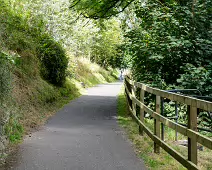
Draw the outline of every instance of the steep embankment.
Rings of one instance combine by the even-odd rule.
[[[22,138],[24,134],[30,132],[31,129],[37,127],[43,123],[57,110],[74,98],[78,97],[82,88],[82,83],[86,86],[91,86],[100,83],[114,81],[116,76],[113,70],[106,70],[93,63],[86,59],[80,58],[70,58],[66,53],[60,44],[55,41],[51,36],[44,32],[44,26],[35,20],[33,24],[29,25],[26,19],[10,9],[9,5],[2,0],[0,0],[0,85],[0,158],[5,158],[5,149],[19,142]]]

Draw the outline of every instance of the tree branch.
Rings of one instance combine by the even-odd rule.
[[[69,7],[70,9],[76,6],[81,0],[78,0],[73,2],[75,4],[73,4]]]

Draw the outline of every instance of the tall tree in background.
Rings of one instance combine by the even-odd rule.
[[[122,32],[121,28],[120,27],[120,22],[116,19],[111,19],[107,21],[101,21],[97,22],[97,24],[99,28],[99,30],[94,38],[95,43],[94,44],[92,48],[91,59],[95,62],[106,68],[109,66],[116,67],[120,67],[120,62],[117,62],[117,60],[121,60],[121,53],[119,49],[123,41]]]

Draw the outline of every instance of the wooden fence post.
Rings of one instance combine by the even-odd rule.
[[[130,109],[129,106],[130,108],[129,103],[129,96],[128,96],[126,88],[128,88],[128,84],[126,79],[124,79],[124,83],[126,87],[125,88],[125,92],[126,98],[128,105],[127,109],[127,113],[130,114]]]
[[[144,103],[144,100],[145,92],[141,87],[140,92],[140,99],[141,103]],[[141,107],[140,108],[140,119],[143,124],[144,121],[144,110],[143,106]],[[139,134],[143,136],[143,127],[139,125]]]
[[[160,138],[160,122],[158,120],[154,119],[154,134]],[[156,96],[156,107],[155,111],[159,114],[160,114],[160,107],[161,101],[160,96]],[[160,153],[160,149],[159,144],[158,146],[156,142],[154,142],[154,152],[156,153]]]
[[[164,141],[165,125],[162,123],[161,124],[161,139]],[[162,96],[161,101],[161,115],[164,116],[164,99]]]
[[[192,161],[193,163],[197,165],[197,141],[196,136],[195,134],[192,138],[188,138],[188,160]],[[197,131],[197,108],[192,106],[189,106],[188,104],[188,128],[192,130]]]
[[[130,93],[132,94],[132,86],[126,79],[126,85]],[[127,94],[128,98],[129,106],[132,110],[132,101],[128,95]],[[128,77],[128,79],[129,79],[129,78]],[[130,114],[130,111],[129,112]]]
[[[175,113],[176,119],[175,117],[175,122],[178,123],[178,104],[175,100]],[[175,141],[179,140],[178,139],[178,133],[176,129],[175,131]]]
[[[136,99],[136,94],[135,96],[136,92],[136,88],[133,82],[132,87],[132,97],[135,97]],[[136,104],[133,100],[132,98],[132,110],[135,115],[136,115]]]

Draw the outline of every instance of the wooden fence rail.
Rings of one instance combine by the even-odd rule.
[[[129,77],[125,77],[124,85],[125,87],[125,91],[127,98],[128,105],[131,115],[139,125],[139,132],[142,136],[144,131],[154,142],[154,152],[159,154],[160,150],[160,146],[162,148],[188,169],[193,170],[198,169],[197,164],[197,142],[208,148],[212,150],[212,139],[198,133],[197,130],[197,109],[203,109],[201,110],[212,112],[212,102],[207,101],[194,98],[166,91],[150,87],[142,83],[132,81]],[[182,126],[171,120],[161,115],[160,114],[160,108],[161,98],[166,98],[176,102],[185,103],[188,107],[188,122],[187,127]],[[165,125],[179,133],[183,135],[188,137],[188,158],[186,158],[168,145],[165,141],[162,140],[160,134],[161,128],[161,124]],[[147,92],[156,95],[156,104],[155,111],[150,108],[144,104],[144,100],[145,92]],[[144,112],[149,113],[154,120],[154,132],[145,126],[144,121]],[[136,89],[140,90],[140,101],[136,97]],[[140,106],[140,111],[138,114],[135,106]]]

